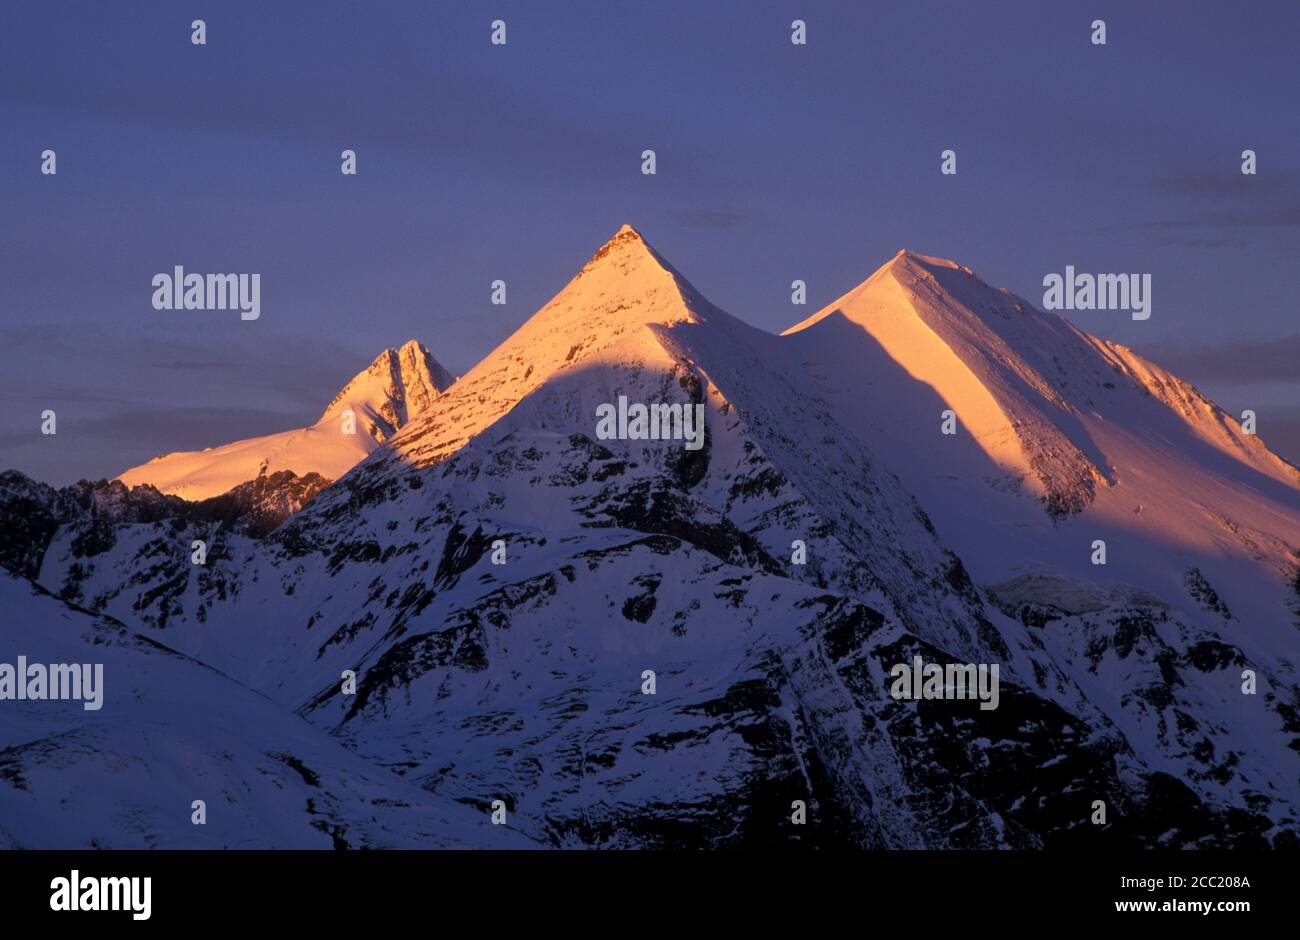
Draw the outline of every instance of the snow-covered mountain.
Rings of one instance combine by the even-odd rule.
[[[571,846],[845,845],[887,847],[1300,844],[1300,698],[1293,632],[1300,617],[1295,473],[1182,382],[945,262],[904,253],[836,304],[780,337],[753,328],[710,303],[628,226],[508,340],[273,532],[101,487],[82,499],[6,474],[0,486],[0,564],[77,606],[112,618],[299,714],[360,762],[419,792],[487,817],[494,800],[508,807],[507,829],[537,844]],[[1001,703],[894,700],[889,670],[919,655],[927,662],[998,664]],[[696,452],[673,440],[603,440],[596,434],[597,407],[619,400],[704,406],[705,446]],[[941,435],[940,412],[952,409],[960,433]],[[1091,565],[1094,539],[1107,541],[1108,564]],[[192,540],[208,544],[206,565],[191,564]],[[469,839],[490,846],[503,827],[491,826]],[[1243,671],[1254,671],[1259,694],[1242,695]],[[791,821],[794,801],[807,803],[807,824]],[[340,692],[344,671],[356,673],[356,694]],[[35,755],[24,751],[9,774],[22,774]],[[1093,825],[1096,800],[1109,809],[1105,825]]]
[[[1239,668],[1248,662],[1283,685],[1272,702],[1286,736],[1300,730],[1296,708],[1296,631],[1300,618],[1300,474],[1190,385],[1118,344],[1100,340],[946,260],[901,252],[868,280],[784,334],[799,365],[838,420],[901,478],[995,606],[1027,625],[1132,742],[1146,737],[1186,778],[1240,776],[1244,796],[1263,769],[1243,771],[1244,753],[1212,743],[1208,727],[1248,736],[1258,718],[1253,698],[1240,694],[1241,667],[1206,686],[1198,670],[1172,670],[1169,664],[1198,650]],[[1144,650],[1143,679],[1128,651],[1135,636]],[[957,416],[957,435],[940,434],[943,411]],[[1300,790],[1288,758],[1278,786]],[[1098,539],[1106,544],[1106,564],[1094,564]],[[1194,707],[1184,697],[1206,697]]]
[[[113,620],[66,604],[36,586],[0,571],[0,609],[5,610],[4,651],[38,663],[101,664],[103,671],[101,708],[87,711],[81,701],[5,701],[0,717],[0,848],[220,848],[463,847],[489,844],[520,849],[531,844],[515,831],[496,831],[482,815],[415,787],[359,758],[326,733],[231,678]],[[202,801],[206,823],[195,824],[195,801]]]
[[[980,583],[1043,586],[1056,576],[1104,584],[1122,582],[1183,604],[1208,586],[1230,612],[1277,648],[1295,635],[1286,604],[1294,599],[1295,549],[1300,523],[1300,473],[1189,385],[1127,349],[1085,334],[1057,315],[1042,313],[1005,290],[995,290],[955,263],[902,252],[864,283],[785,334],[810,381],[840,420],[904,481],[934,521],[941,539],[963,557]],[[957,435],[940,434],[941,413],[950,408],[957,418]],[[1092,542],[1106,541],[1107,563],[1094,565]]]
[[[1199,568],[1231,607],[1276,623],[1294,561],[1291,555],[1300,521],[1300,473],[1193,388],[1126,348],[1088,335],[1058,315],[1042,313],[1008,291],[995,289],[953,262],[901,252],[864,283],[785,333],[798,360],[838,418],[904,481],[935,521],[941,538],[961,555],[984,583],[1049,570],[1088,580],[1122,579],[1160,593],[1178,595],[1190,568]],[[1105,539],[1110,548],[1105,568],[1091,563],[1093,539]],[[941,413],[950,408],[957,418],[957,435],[940,434]]]
[[[301,477],[313,472],[331,481],[339,477],[424,410],[454,381],[423,345],[412,339],[398,349],[385,349],[368,368],[353,378],[335,397],[318,420],[308,427],[240,441],[193,452],[176,452],[156,457],[144,464],[125,471],[117,478],[130,488],[147,483],[163,492],[194,501],[214,497],[257,477],[288,470]]]

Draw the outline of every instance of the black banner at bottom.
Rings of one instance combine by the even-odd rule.
[[[990,918],[989,923],[1023,914],[1055,916],[1069,922],[1100,919],[1177,922],[1194,917],[1219,925],[1237,924],[1236,918],[1293,914],[1295,855],[1283,852],[1198,852],[1097,855],[1015,852],[710,853],[558,851],[546,852],[386,852],[168,851],[44,852],[0,852],[0,900],[7,925],[37,919],[54,924],[184,927],[242,925],[373,929],[378,922],[423,916],[432,910],[489,916],[494,928],[517,919],[531,928],[580,924],[589,915],[620,914],[630,930],[640,918],[658,919],[668,905],[739,921],[788,915],[810,920],[849,909],[860,924],[943,923],[942,918]]]

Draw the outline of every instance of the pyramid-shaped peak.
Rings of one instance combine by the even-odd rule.
[[[460,379],[449,394],[474,401],[474,410],[484,421],[503,413],[556,373],[615,356],[622,361],[658,362],[672,357],[664,348],[661,330],[684,324],[731,323],[729,315],[715,307],[649,245],[635,228],[625,224],[601,247],[567,284],[492,352]],[[470,423],[462,423],[460,430],[472,434]]]
[[[907,249],[902,249],[864,281],[835,302],[839,304],[856,295],[875,294],[882,290],[890,291],[900,287],[909,294],[918,290],[928,293],[936,290],[954,297],[959,303],[978,308],[987,307],[991,295],[1003,295],[991,301],[994,306],[1001,307],[1009,295],[1007,291],[991,287],[969,267],[947,258],[924,254]]]
[[[454,452],[466,440],[481,432],[552,380],[574,380],[576,388],[610,380],[619,381],[650,370],[673,372],[682,366],[682,352],[671,338],[673,332],[730,330],[738,321],[710,303],[650,246],[635,228],[625,224],[595,252],[588,262],[555,295],[494,350],[458,380],[439,404],[392,443],[403,464],[436,460]]]
[[[784,334],[797,333],[839,312],[859,324],[896,321],[900,317],[911,317],[926,314],[923,319],[932,320],[937,316],[949,319],[961,313],[980,318],[991,316],[1002,319],[1020,316],[1032,307],[1007,290],[993,287],[980,278],[971,268],[949,259],[901,249],[862,282],[813,315],[785,330]]]
[[[625,262],[632,258],[649,258],[655,261],[659,267],[671,270],[670,266],[653,249],[638,230],[631,225],[625,224],[595,252],[579,273],[579,277],[603,262]]]
[[[596,320],[611,328],[635,322],[656,322],[664,325],[686,319],[699,321],[719,312],[632,226],[625,223],[589,260],[568,284],[533,320],[550,320],[562,309],[583,308],[590,312],[606,312]]]

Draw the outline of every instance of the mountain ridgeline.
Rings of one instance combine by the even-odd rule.
[[[107,482],[55,490],[14,473],[0,475],[0,582],[11,629],[0,653],[105,663],[105,704],[90,724],[74,703],[21,703],[0,738],[0,845],[40,847],[718,847],[751,846],[893,848],[1300,847],[1300,474],[1186,382],[947,261],[902,251],[861,285],[778,337],[709,303],[632,228],[624,226],[536,315],[456,382],[416,342],[386,353],[344,389],[312,428],[154,460]],[[916,661],[998,666],[1001,686],[995,709],[971,701],[891,695],[894,668]],[[597,410],[621,399],[705,415],[704,443],[597,436]],[[187,806],[207,800],[207,824],[191,825]]]

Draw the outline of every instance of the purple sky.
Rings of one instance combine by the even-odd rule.
[[[1041,306],[1043,274],[1064,269],[1152,273],[1153,315],[1139,324],[1116,312],[1072,313],[1085,330],[1132,345],[1193,381],[1231,411],[1255,408],[1264,440],[1300,463],[1300,331],[1293,302],[1300,289],[1300,123],[1299,4],[1075,2],[579,2],[58,2],[0,6],[0,399],[0,463],[54,483],[112,475],[159,452],[211,445],[308,423],[382,349],[418,337],[455,374],[468,368],[550,297],[623,222],[631,222],[712,301],[754,324],[779,331],[847,291],[902,247],[953,258]],[[179,263],[194,271],[260,272],[263,316],[250,324],[229,313],[153,311],[151,277]],[[60,434],[40,436],[39,413],[56,408]],[[343,148],[358,151],[359,176],[338,173]],[[808,282],[808,307],[790,306],[789,282]],[[489,283],[507,280],[510,304],[490,306]],[[790,45],[791,19],[808,21],[808,46]],[[957,150],[958,175],[939,175],[939,152]],[[40,151],[58,151],[58,176],[40,175]],[[190,45],[192,18],[207,19],[208,45]],[[1259,175],[1242,177],[1239,153],[1257,150]],[[489,44],[489,22],[507,20],[507,46]],[[1107,20],[1108,45],[1090,45],[1090,22]],[[640,152],[657,150],[658,175],[640,175]]]

